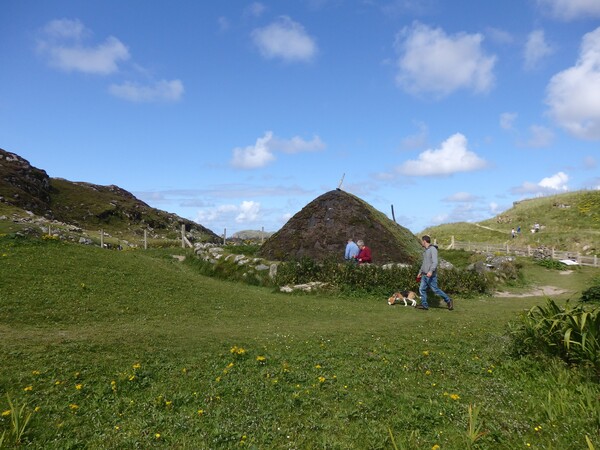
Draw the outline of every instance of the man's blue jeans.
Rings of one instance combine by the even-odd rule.
[[[429,288],[436,294],[443,298],[446,303],[450,302],[450,297],[438,287],[437,282],[437,272],[434,272],[431,277],[427,277],[424,273],[422,276],[419,291],[421,298],[421,305],[426,308],[428,308],[427,297],[427,289]]]

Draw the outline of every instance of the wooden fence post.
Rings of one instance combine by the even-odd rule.
[[[264,242],[264,227],[265,226],[261,227],[261,246]]]
[[[185,248],[185,224],[182,224],[181,227],[181,244],[182,248]]]
[[[100,244],[101,248],[104,248],[104,243],[103,239],[104,233],[102,228],[100,231]]]
[[[223,245],[227,244],[226,243],[226,228],[224,228],[223,239]]]
[[[148,230],[144,229],[144,249],[147,249],[147,231]]]

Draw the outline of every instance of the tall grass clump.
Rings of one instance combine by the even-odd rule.
[[[567,303],[564,308],[560,306],[552,299],[547,299],[545,306],[535,306],[524,316],[521,323],[512,330],[516,354],[523,354],[541,352],[547,355],[558,357],[570,364],[579,365],[592,368],[596,378],[600,381],[600,309],[587,310],[582,305],[572,306]]]

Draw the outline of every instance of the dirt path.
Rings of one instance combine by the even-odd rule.
[[[569,291],[567,290],[553,286],[542,286],[534,289],[528,292],[517,294],[504,291],[499,291],[495,292],[494,296],[498,297],[507,298],[505,297],[519,298],[539,296],[553,296],[563,294]]]

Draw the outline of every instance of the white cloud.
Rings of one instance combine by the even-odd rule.
[[[544,178],[537,184],[541,187],[551,190],[560,191],[564,191],[568,190],[567,183],[569,179],[568,175],[563,172],[558,172],[558,173],[549,177]]]
[[[401,142],[401,147],[404,149],[419,149],[425,147],[427,143],[428,137],[428,128],[426,124],[420,122],[416,124],[420,130],[415,134],[405,137]]]
[[[568,187],[567,183],[569,179],[568,175],[561,171],[549,177],[544,178],[537,183],[525,182],[520,186],[512,189],[513,193],[542,195],[555,193],[558,191],[567,191]]]
[[[596,158],[589,156],[584,158],[583,165],[585,169],[595,169],[597,166],[597,162]]]
[[[486,35],[494,42],[505,45],[509,44],[513,44],[515,38],[510,33],[504,30],[492,27],[488,27],[486,30]]]
[[[309,61],[313,59],[317,53],[317,47],[315,39],[308,35],[303,26],[284,15],[271,24],[263,28],[259,28],[254,30],[251,35],[254,43],[258,48],[261,54],[267,59],[280,58],[286,61]]]
[[[182,96],[184,92],[184,88],[183,83],[179,80],[162,80],[150,85],[143,86],[132,82],[127,82],[120,84],[112,84],[109,88],[109,92],[116,97],[135,102],[171,101],[178,101]]]
[[[264,13],[266,9],[265,5],[259,2],[254,2],[248,6],[245,10],[246,14],[247,14],[254,17],[259,17]]]
[[[306,141],[301,138],[296,136],[288,140],[275,137],[272,131],[267,131],[263,137],[257,139],[255,144],[244,148],[238,147],[233,150],[233,157],[231,163],[234,167],[245,169],[251,169],[263,167],[275,160],[274,152],[280,152],[288,154],[293,154],[303,152],[319,151],[324,149],[325,145],[317,135],[311,141]]]
[[[541,60],[545,57],[553,53],[553,49],[545,42],[545,35],[543,30],[535,30],[529,34],[524,51],[524,59],[525,69],[530,70],[536,68]]]
[[[220,32],[225,32],[229,30],[230,28],[230,22],[228,18],[223,16],[220,16],[217,20],[218,27]]]
[[[461,203],[472,202],[479,200],[480,199],[476,196],[472,194],[465,192],[458,192],[456,193],[451,195],[443,199],[443,201],[450,202],[457,202]]]
[[[538,125],[533,125],[529,127],[530,135],[529,139],[520,144],[527,147],[536,148],[542,148],[547,147],[551,145],[554,139],[554,134],[551,130],[546,127]]]
[[[589,140],[600,140],[600,27],[583,36],[579,59],[574,66],[553,76],[547,88],[546,102],[549,107],[549,114],[556,122],[560,126],[576,137]]]
[[[227,224],[232,224],[257,223],[261,218],[261,203],[253,201],[242,201],[240,205],[230,204],[226,204],[213,207],[209,207],[198,211],[196,215],[196,221],[210,227],[210,226],[227,227]]]
[[[441,28],[432,28],[416,22],[410,27],[406,27],[397,37],[396,46],[401,55],[398,60],[398,67],[399,71],[396,77],[397,84],[411,94],[430,93],[439,97],[444,97],[459,89],[471,89],[476,92],[485,92],[491,89],[494,83],[493,69],[496,61],[496,56],[486,56],[481,45],[484,38],[481,34],[473,34],[459,33],[455,35],[447,35]]]
[[[90,46],[85,46],[83,40],[92,34],[79,20],[60,19],[49,22],[43,29],[38,44],[38,50],[48,58],[48,62],[51,66],[68,72],[73,71],[102,75],[107,75],[118,71],[119,62],[128,60],[130,56],[127,47],[116,38],[110,36],[102,43]]]
[[[506,130],[512,130],[515,122],[519,114],[515,113],[502,113],[500,117],[500,127]]]
[[[500,208],[498,204],[494,202],[491,202],[489,205],[490,213],[493,214],[497,214],[499,211],[500,213]]]
[[[261,206],[260,203],[252,201],[243,201],[239,208],[239,213],[234,220],[238,223],[252,222],[256,220],[259,215]]]
[[[597,0],[537,0],[538,5],[539,5],[553,16],[559,19],[567,21],[580,18],[600,17],[600,2]]]
[[[412,176],[424,176],[449,175],[458,172],[466,172],[473,171],[485,168],[487,165],[486,161],[467,149],[467,138],[458,132],[442,143],[441,148],[437,149],[430,149],[422,152],[417,160],[409,160],[397,168],[397,172],[403,175]]]

